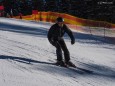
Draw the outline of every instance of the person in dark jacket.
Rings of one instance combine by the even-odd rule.
[[[76,67],[70,60],[70,54],[63,38],[64,34],[67,33],[71,39],[71,44],[74,44],[75,43],[75,39],[72,32],[66,25],[65,23],[64,25],[64,19],[62,17],[59,17],[56,19],[56,23],[50,27],[49,31],[48,32],[48,39],[51,44],[56,47],[57,61],[56,65],[65,66],[65,67],[68,66]],[[63,49],[65,61],[63,61],[62,52]]]

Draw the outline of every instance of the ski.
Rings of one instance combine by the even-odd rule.
[[[95,72],[94,71],[82,68],[77,66],[75,67],[70,67],[69,65],[66,67],[60,65],[56,65],[56,63],[43,62],[41,62],[42,63],[50,65],[52,65],[65,68],[72,70],[72,71],[80,73],[80,74],[87,73],[91,74]],[[39,62],[37,62],[39,63],[41,63]]]
[[[94,72],[91,70],[86,69],[78,67],[75,68],[73,67],[74,68],[70,67],[71,68],[77,70],[79,70],[83,72],[91,74],[92,73]]]
[[[77,67],[72,67],[68,66],[66,67],[58,65],[57,65],[54,63],[51,64],[59,67],[63,67],[71,70],[77,72],[81,74],[85,73],[89,73],[90,74],[94,72],[91,70],[86,69],[82,68],[75,66]]]

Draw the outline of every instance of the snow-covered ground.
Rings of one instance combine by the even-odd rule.
[[[56,60],[55,48],[51,45],[49,43],[47,39],[47,33],[48,29],[51,25],[47,23],[47,24],[39,22],[32,22],[20,20],[10,19],[0,18],[0,86],[115,86],[115,45],[107,43],[101,40],[95,39],[97,38],[90,35],[82,33],[74,32],[74,36],[76,37],[76,43],[73,45],[71,45],[69,37],[65,35],[65,40],[71,55],[71,61],[77,66],[84,69],[93,71],[93,73],[89,73],[82,71],[78,69],[71,69],[59,67],[50,64],[55,62]]]

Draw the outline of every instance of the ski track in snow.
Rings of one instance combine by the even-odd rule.
[[[74,32],[74,34],[76,38],[76,42],[75,46],[70,44],[70,40],[69,38],[65,36],[65,40],[69,50],[70,51],[71,59],[78,67],[85,69],[95,71],[92,73],[87,73],[78,69],[70,69],[59,67],[50,64],[55,61],[56,57],[55,48],[51,45],[49,43],[47,39],[47,32],[50,25],[51,24],[39,22],[38,23],[21,20],[9,19],[1,18],[0,21],[0,69],[1,67],[0,74],[0,85],[3,86],[115,86],[115,57],[114,59],[115,53],[115,46],[114,44],[104,43],[104,42],[94,38],[91,36],[87,34],[80,33]],[[41,28],[45,29],[42,32]],[[29,30],[26,28],[30,28]],[[14,26],[15,28],[12,27]],[[33,27],[34,29],[31,28]]]

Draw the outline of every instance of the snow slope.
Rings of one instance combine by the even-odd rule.
[[[104,41],[96,39],[96,37],[86,34],[82,33],[74,32],[74,36],[76,37],[76,43],[73,45],[70,44],[70,39],[66,34],[65,36],[65,40],[71,55],[71,61],[81,68],[94,71],[92,72],[94,73],[89,73],[82,71],[78,69],[70,69],[59,67],[50,64],[56,61],[56,59],[55,48],[51,45],[49,43],[47,39],[47,33],[48,29],[51,25],[47,23],[47,24],[39,22],[33,22],[21,20],[11,19],[0,18],[0,86],[115,86],[115,45],[109,43],[105,43]]]

